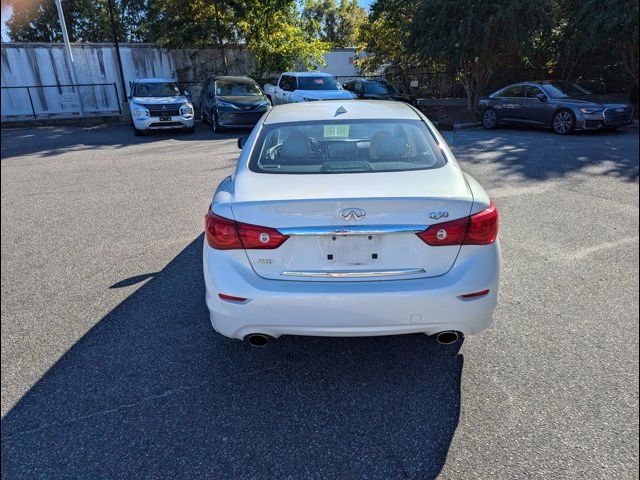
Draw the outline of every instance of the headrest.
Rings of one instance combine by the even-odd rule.
[[[330,142],[326,144],[326,149],[328,158],[332,159],[339,158],[344,158],[355,159],[358,155],[358,150],[356,144],[353,142]]]
[[[279,158],[284,159],[307,159],[311,157],[311,151],[308,137],[300,132],[297,132],[290,135],[288,139],[283,143],[279,151]]]
[[[408,151],[409,146],[405,138],[397,136],[386,139],[378,145],[376,153],[378,158],[401,158],[405,157]]]

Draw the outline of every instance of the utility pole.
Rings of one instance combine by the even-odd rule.
[[[122,87],[123,95],[123,103],[127,103],[127,93],[125,79],[122,64],[116,28],[115,24],[113,7],[112,0],[107,0],[108,7],[113,38],[119,71],[120,79]]]
[[[81,95],[79,94],[77,85],[78,83],[75,69],[75,65],[72,52],[70,47],[70,43],[64,15],[61,4],[61,0],[55,0],[55,2],[57,9],[64,43],[66,55],[69,61],[70,67],[70,73],[78,101],[78,103],[81,114],[84,114],[84,112]]]

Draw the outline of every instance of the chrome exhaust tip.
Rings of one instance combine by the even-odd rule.
[[[445,331],[437,334],[436,337],[437,342],[442,345],[447,345],[455,343],[459,338],[458,332],[454,331]]]
[[[267,335],[255,333],[257,334],[250,334],[244,337],[244,339],[250,345],[254,347],[265,347],[269,342],[270,337],[267,336]]]

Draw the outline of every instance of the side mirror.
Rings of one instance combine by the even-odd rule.
[[[546,94],[540,93],[536,95],[536,98],[538,98],[538,100],[542,102],[546,102],[547,100]]]
[[[243,149],[248,139],[248,136],[244,136],[239,138],[238,137],[237,145],[239,149]]]

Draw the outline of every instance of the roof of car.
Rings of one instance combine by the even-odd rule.
[[[244,80],[245,81],[249,80],[253,81],[254,80],[250,78],[245,76],[233,76],[225,75],[223,76],[218,76],[212,77],[213,79],[217,81],[219,80],[238,81]]]
[[[139,78],[134,81],[134,82],[139,83],[137,82],[143,83],[141,82],[148,83],[159,83],[176,82],[176,80],[168,78]]]
[[[329,73],[325,72],[313,71],[310,71],[306,72],[283,72],[282,75],[301,76],[299,77],[310,76],[329,76],[333,77],[333,75]]]
[[[351,120],[374,119],[405,119],[416,120],[420,118],[417,112],[409,105],[403,102],[371,100],[327,100],[309,102],[291,103],[276,106],[268,113],[264,121],[265,125],[291,122],[293,118],[297,122],[327,120]],[[346,111],[341,112],[341,108]]]

